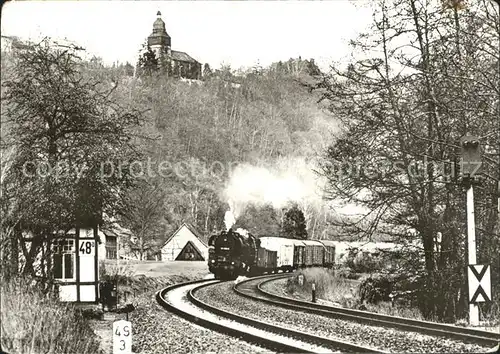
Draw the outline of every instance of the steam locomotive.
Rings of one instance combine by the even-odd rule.
[[[262,237],[258,238],[252,235],[234,231],[230,229],[219,234],[212,235],[209,239],[209,257],[208,264],[210,272],[214,274],[216,279],[221,279],[225,280],[234,279],[241,275],[246,276],[253,276],[266,273],[285,272],[290,272],[299,268],[316,266],[329,268],[334,265],[335,257],[335,244],[331,241],[301,240],[277,237]]]

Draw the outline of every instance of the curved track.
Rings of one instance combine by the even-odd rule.
[[[375,349],[304,333],[279,326],[273,325],[225,311],[214,307],[196,298],[196,290],[220,283],[215,280],[202,280],[170,286],[157,292],[156,299],[161,306],[183,318],[210,329],[239,338],[277,352],[288,352],[297,353],[301,352],[310,353],[355,352],[365,352],[382,353]]]
[[[375,325],[440,336],[457,339],[466,343],[473,343],[482,345],[493,346],[497,345],[500,341],[500,333],[491,332],[461,327],[450,325],[386,315],[365,311],[322,305],[316,303],[308,302],[270,293],[262,289],[264,284],[285,277],[290,277],[290,274],[278,274],[280,275],[268,276],[270,275],[245,280],[235,285],[233,288],[235,292],[243,296],[270,304],[296,310],[337,318],[355,321],[371,325]]]

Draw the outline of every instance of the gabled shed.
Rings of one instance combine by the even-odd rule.
[[[187,223],[183,223],[164,243],[161,250],[161,259],[165,261],[184,260],[203,261],[208,261],[208,246],[202,239],[198,231],[191,225]]]

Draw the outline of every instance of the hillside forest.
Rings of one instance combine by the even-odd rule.
[[[418,280],[423,293],[421,307],[425,316],[447,319],[463,316],[467,308],[465,282],[466,244],[465,189],[460,184],[455,166],[460,157],[459,138],[468,133],[479,137],[483,153],[480,184],[475,187],[479,263],[492,264],[492,274],[498,278],[500,246],[498,204],[499,158],[499,56],[500,24],[498,10],[492,2],[482,0],[467,7],[416,0],[378,0],[373,3],[373,24],[367,31],[352,39],[349,63],[333,63],[327,72],[321,72],[312,59],[296,58],[243,70],[224,66],[214,70],[205,65],[201,82],[166,76],[158,61],[147,49],[139,61],[137,71],[130,63],[105,66],[99,58],[81,59],[82,48],[61,46],[47,39],[38,45],[15,40],[9,50],[2,53],[2,246],[20,248],[28,260],[54,232],[70,228],[74,223],[117,221],[137,236],[142,257],[156,253],[164,240],[184,221],[196,226],[205,237],[224,228],[224,213],[230,209],[236,215],[236,225],[258,235],[293,235],[298,238],[359,239],[385,239],[404,243],[418,241],[419,251],[401,254],[401,270]],[[28,230],[34,235],[29,248],[23,243],[22,232]],[[34,272],[29,261],[22,272]],[[348,215],[340,212],[354,205]]]

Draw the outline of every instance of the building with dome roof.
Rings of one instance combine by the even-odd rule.
[[[153,31],[147,40],[148,45],[154,53],[160,64],[161,65],[166,67],[166,73],[176,77],[180,77],[190,79],[201,79],[201,63],[200,63],[185,52],[173,50],[171,48],[171,39],[166,30],[164,21],[161,18],[161,12],[157,11],[157,18],[153,24]]]

